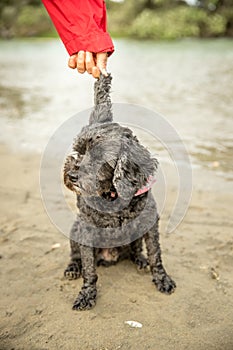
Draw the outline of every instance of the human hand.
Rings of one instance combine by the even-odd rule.
[[[107,59],[108,55],[107,52],[99,53],[94,53],[86,51],[79,51],[78,53],[71,56],[70,57],[68,61],[68,66],[73,69],[77,68],[78,72],[82,74],[86,71],[90,74],[95,78],[99,78],[100,74],[100,71],[103,75],[107,76],[108,74],[106,70],[107,63]]]

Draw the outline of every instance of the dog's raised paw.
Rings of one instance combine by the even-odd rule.
[[[84,310],[88,310],[94,307],[96,303],[96,298],[97,292],[95,288],[88,288],[79,292],[79,294],[73,305],[72,309],[75,310],[80,310],[80,311]]]
[[[158,290],[163,293],[167,294],[171,294],[174,292],[176,287],[176,283],[171,279],[169,275],[165,274],[161,274],[163,275],[157,275],[153,278],[153,282],[154,282]]]
[[[79,278],[81,274],[81,270],[79,264],[77,262],[74,262],[70,263],[67,267],[64,272],[64,276],[68,279],[71,280]]]

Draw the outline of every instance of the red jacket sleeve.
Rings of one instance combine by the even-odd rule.
[[[93,52],[107,52],[111,53],[115,50],[110,36],[106,30],[106,9],[104,0],[42,0],[42,1],[48,12],[69,54],[71,55],[81,50]]]

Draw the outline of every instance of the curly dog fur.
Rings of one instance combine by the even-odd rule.
[[[89,125],[83,128],[81,132],[76,138],[73,145],[73,153],[67,157],[64,168],[64,182],[66,186],[77,194],[77,200],[78,214],[70,233],[71,261],[63,274],[69,279],[75,279],[83,275],[83,285],[73,305],[73,309],[83,310],[92,308],[96,304],[97,290],[96,284],[98,277],[96,271],[96,265],[108,266],[126,258],[131,259],[140,269],[144,268],[149,264],[154,283],[160,292],[169,294],[173,292],[176,286],[174,281],[168,276],[162,263],[158,227],[159,218],[151,190],[135,196],[138,190],[147,184],[148,179],[156,171],[157,161],[152,158],[148,150],[141,145],[130,129],[113,122],[112,107],[110,98],[111,76],[106,77],[102,75],[95,83],[95,105],[90,117]],[[145,242],[148,259],[142,254],[142,248],[143,239]]]

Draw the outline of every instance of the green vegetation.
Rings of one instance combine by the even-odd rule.
[[[41,1],[31,0],[32,1],[18,0],[1,0],[0,5],[0,37],[4,38],[21,37],[44,36],[49,35],[47,36],[55,35],[55,31],[52,24],[50,19],[45,9],[41,4]]]
[[[124,36],[142,39],[164,39],[168,40],[186,37],[233,37],[233,11],[232,0],[199,0],[198,5],[190,6],[185,2],[181,0],[127,0],[120,2],[115,2],[111,0],[107,0],[108,16],[108,26],[110,33],[114,36]],[[48,15],[40,0],[1,0],[0,5],[0,37],[4,38],[42,36],[55,36],[56,32]]]
[[[224,36],[233,37],[233,11],[232,0],[200,0],[196,6],[189,6],[186,2],[179,0],[136,0],[125,0],[124,2],[116,3],[117,2],[107,1],[108,11],[108,26],[111,33],[118,36],[128,36],[141,39],[167,39],[165,40],[187,37],[222,37]]]
[[[220,15],[216,14],[208,16],[206,12],[200,9],[185,7],[179,7],[175,9],[170,9],[165,12],[161,11],[155,12],[148,10],[144,10],[136,19],[129,30],[130,35],[143,39],[147,38],[154,39],[173,39],[187,37],[197,37],[204,36],[206,37],[224,35],[226,24],[225,18]]]

